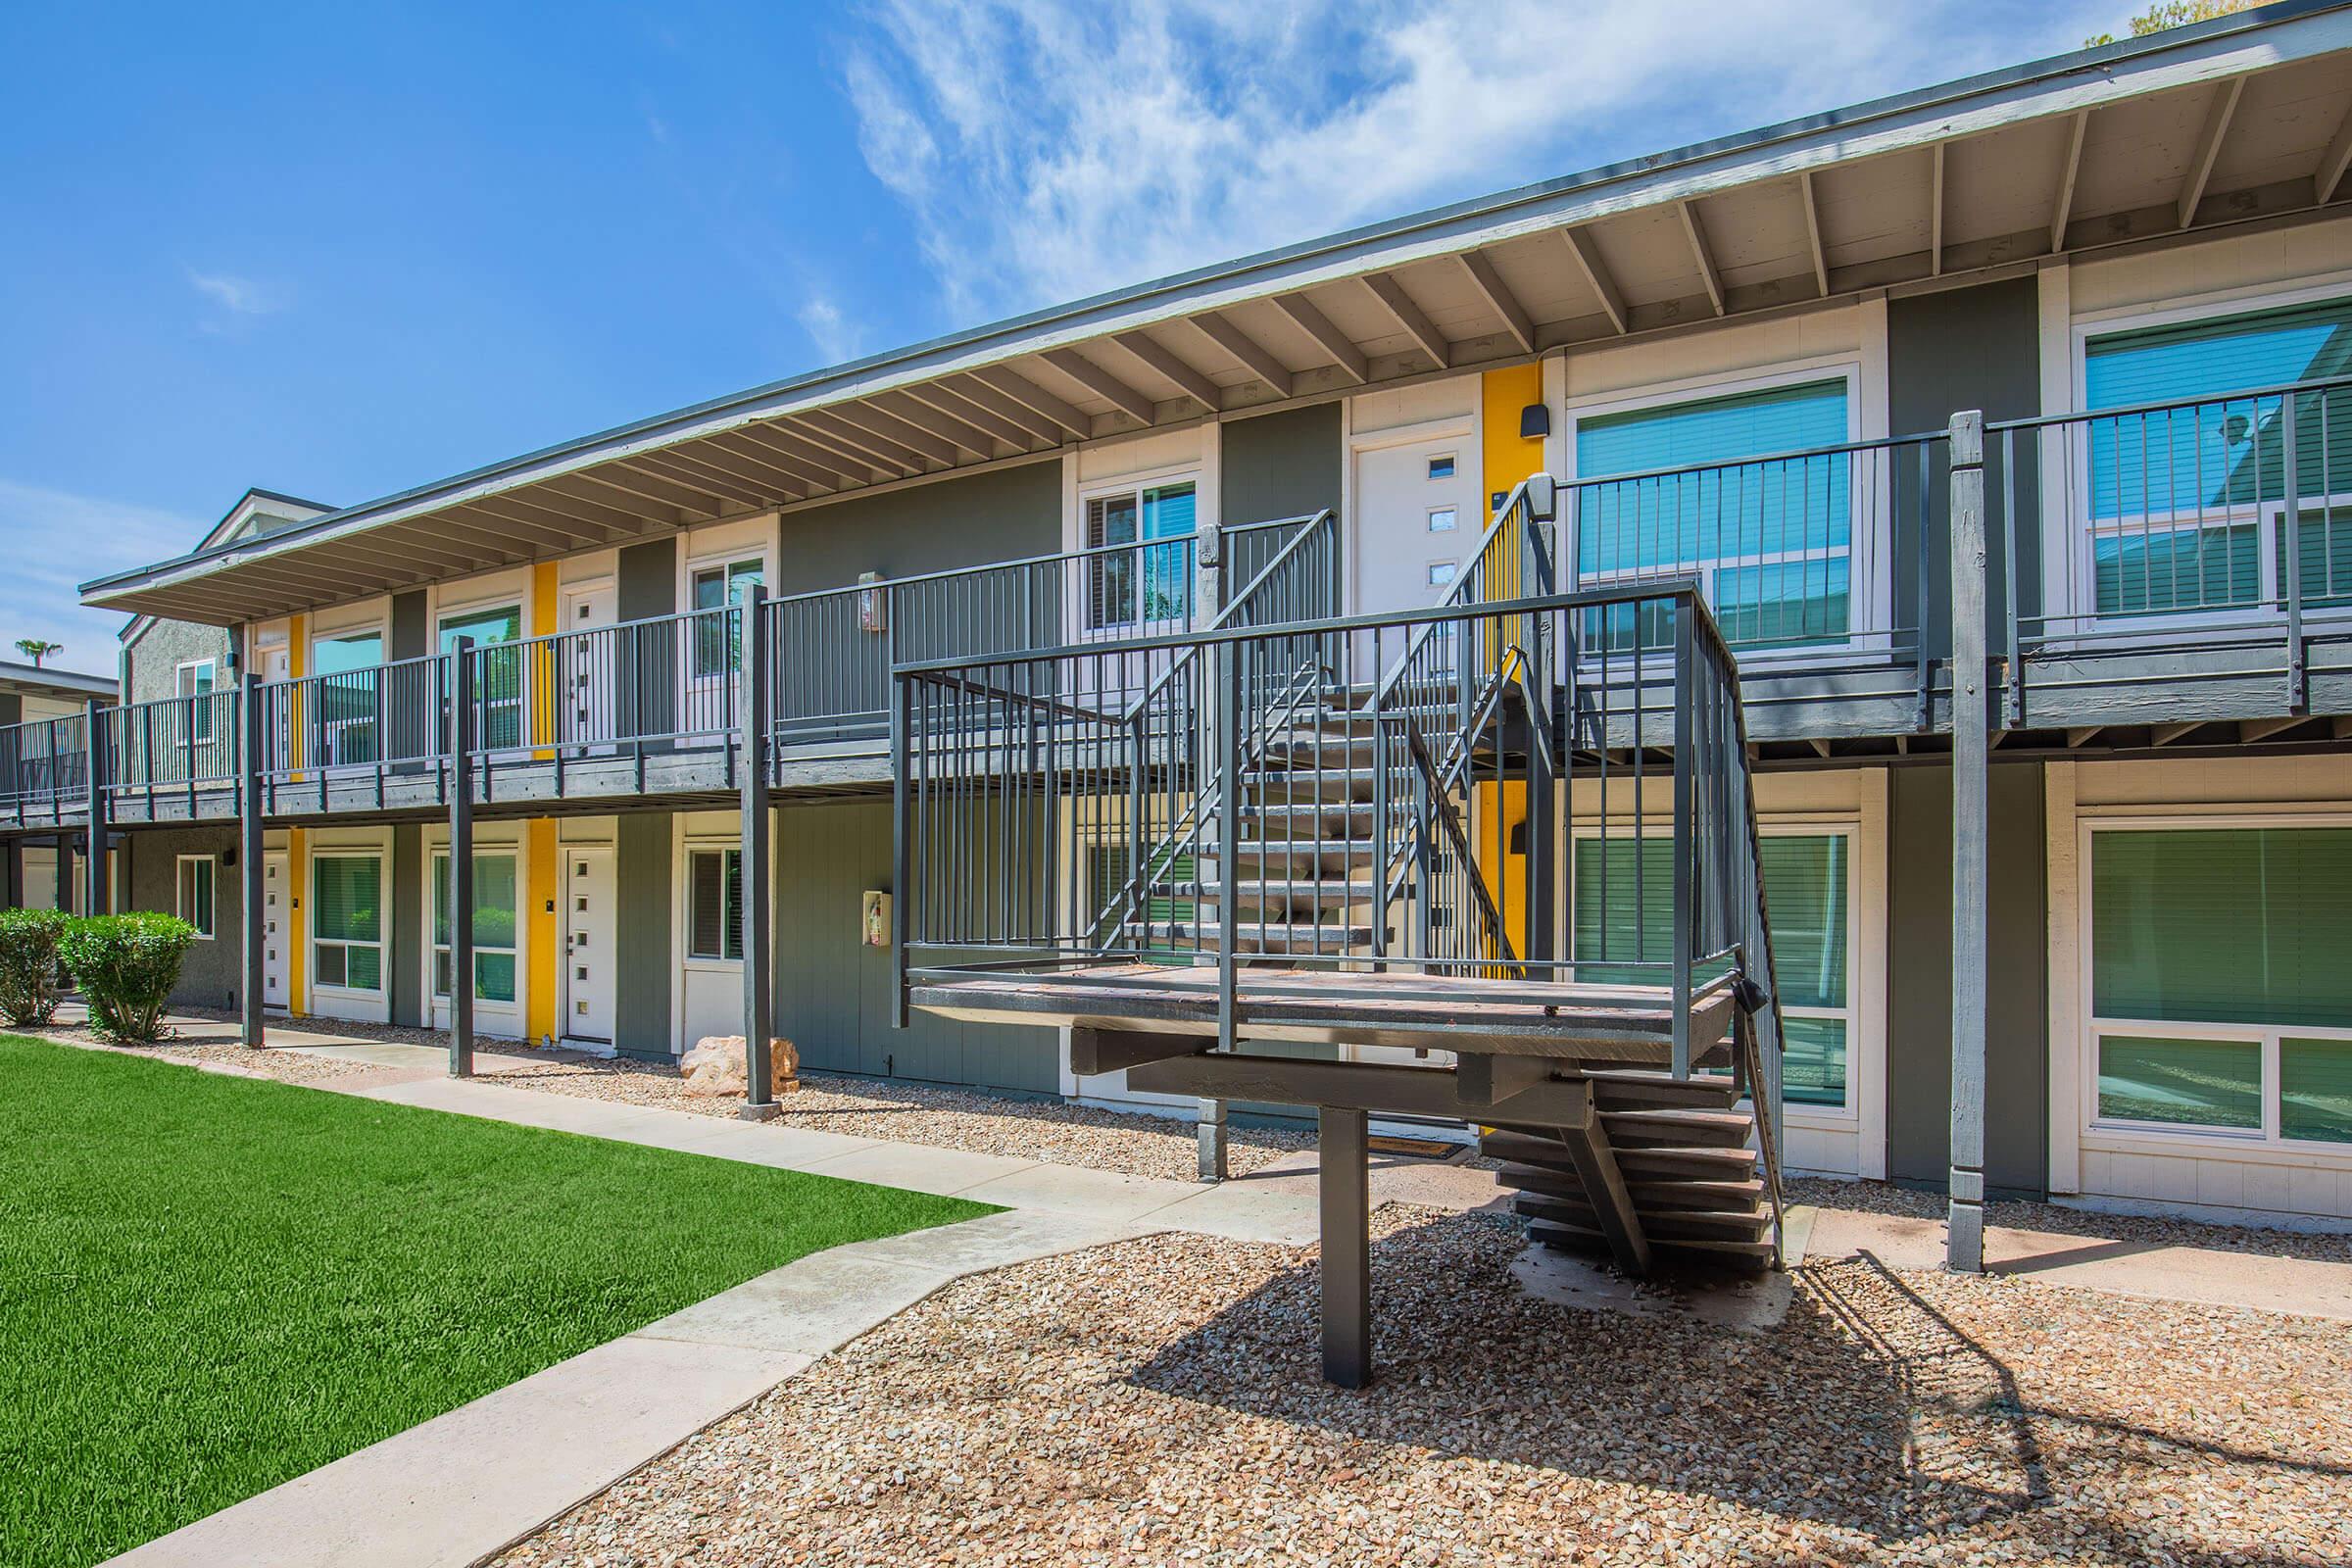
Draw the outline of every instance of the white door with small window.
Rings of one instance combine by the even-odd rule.
[[[763,556],[754,553],[743,557],[694,564],[689,572],[690,611],[684,638],[684,708],[675,724],[680,734],[701,735],[733,731],[740,713],[742,659],[747,640],[740,612],[753,586],[765,583],[766,569]]]
[[[597,1045],[610,1045],[614,1037],[616,962],[616,884],[614,852],[609,848],[570,848],[564,852],[566,869],[564,956],[565,968],[564,1033],[566,1039]]]
[[[563,689],[558,710],[562,740],[573,746],[608,749],[616,736],[616,638],[612,635],[588,635],[612,624],[616,618],[617,589],[611,581],[566,587],[560,608],[560,625],[564,635],[556,659]]]
[[[281,851],[265,854],[263,865],[264,1006],[283,1011],[288,1008],[290,964],[289,918],[291,900],[287,854]]]
[[[1356,612],[1371,612],[1421,609],[1444,597],[1482,535],[1487,517],[1479,496],[1478,463],[1466,423],[1458,434],[1358,449],[1354,459],[1358,547],[1353,551]]]

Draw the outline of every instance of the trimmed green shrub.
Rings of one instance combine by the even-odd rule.
[[[116,1039],[138,1044],[157,1039],[167,1000],[178,981],[184,956],[198,935],[194,926],[175,917],[153,911],[77,918],[69,923],[59,943],[60,955],[86,997],[93,1025]]]
[[[61,936],[72,916],[53,909],[9,908],[0,911],[0,1017],[17,1026],[43,1026],[50,1022],[63,991],[59,950]]]

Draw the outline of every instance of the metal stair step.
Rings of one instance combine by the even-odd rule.
[[[1743,1241],[1654,1238],[1653,1246],[1661,1249],[1706,1253],[1741,1260],[1759,1268],[1769,1265],[1776,1250],[1770,1240],[1751,1242]],[[1607,1250],[1607,1240],[1598,1231],[1546,1220],[1531,1220],[1526,1228],[1530,1240],[1565,1250],[1583,1252]]]
[[[1737,1181],[1631,1181],[1626,1188],[1639,1208],[1698,1209],[1713,1212],[1759,1212],[1765,1198],[1765,1189],[1760,1177]],[[1497,1186],[1583,1202],[1590,1199],[1576,1170],[1511,1163],[1496,1173]]]
[[[1589,1069],[1584,1075],[1592,1084],[1596,1103],[1604,1109],[1680,1108],[1729,1109],[1738,1102],[1740,1096],[1729,1078],[1697,1077],[1682,1081],[1654,1071]]]
[[[1744,1147],[1754,1130],[1754,1117],[1746,1112],[1728,1110],[1646,1109],[1614,1109],[1603,1107],[1599,1114],[1613,1144],[1622,1148],[1652,1146],[1675,1147]]]
[[[1646,1237],[1653,1243],[1684,1240],[1758,1241],[1769,1237],[1773,1218],[1766,1212],[1720,1212],[1679,1209],[1649,1209],[1637,1200],[1635,1207]],[[1527,1218],[1597,1230],[1598,1214],[1589,1203],[1535,1195],[1521,1195],[1512,1200],[1513,1211]]]

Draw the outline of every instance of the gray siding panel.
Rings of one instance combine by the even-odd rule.
[[[1951,956],[1951,778],[1947,767],[1895,768],[1890,774],[1888,1171],[1894,1180],[1941,1186],[1948,1176]],[[2042,769],[2039,763],[1994,763],[1989,772],[1989,845],[1986,1182],[2005,1195],[2046,1195],[2047,954]]]
[[[1988,420],[2027,417],[2039,413],[2039,331],[2036,282],[2030,277],[1889,300],[1887,310],[1890,429],[1901,435],[1943,429],[1954,412],[1979,409]],[[2039,591],[2038,528],[2023,525],[2039,516],[2031,442],[2019,444],[2020,607],[2026,611],[2037,607]],[[1940,462],[1929,494],[1928,568],[1938,584],[1948,575],[1948,490]],[[2004,646],[2005,549],[2000,527],[1991,524],[1988,557],[1989,640],[1996,655]],[[1919,542],[1908,524],[1916,512],[1899,507],[1892,578],[1901,594],[1916,580]],[[1987,440],[1985,483],[1989,525],[2004,514],[2009,481],[1998,437]],[[1949,652],[1948,593],[1932,592],[1929,647],[1938,656]],[[1912,479],[1905,474],[1898,486],[1907,493]]]
[[[391,914],[386,960],[390,966],[390,1004],[392,1023],[419,1028],[425,1025],[422,995],[420,925],[424,917],[422,826],[418,823],[395,824],[392,831]]]
[[[905,1031],[893,1029],[889,950],[866,947],[858,938],[861,892],[891,888],[891,820],[887,803],[841,803],[786,808],[776,812],[777,877],[776,1005],[779,1032],[791,1038],[811,1069],[872,1074],[1025,1092],[1055,1093],[1059,1086],[1059,1036],[1054,1029],[956,1022],[915,1011]]]
[[[619,815],[616,826],[616,892],[619,914],[617,930],[626,934],[620,943],[615,1003],[615,1047],[622,1054],[671,1060],[673,960],[670,930],[672,866],[671,816],[662,812],[632,812]]]
[[[394,661],[423,657],[432,651],[427,615],[427,593],[421,589],[396,594],[391,597],[389,658]]]
[[[641,619],[672,613],[676,611],[677,541],[672,536],[624,547],[617,554],[617,616],[623,620]]]
[[[226,1009],[234,1006],[241,978],[242,935],[242,887],[239,866],[230,863],[238,843],[234,828],[209,828],[146,831],[122,835],[117,839],[118,875],[126,879],[124,909],[172,913],[176,910],[176,865],[179,855],[216,856],[215,938],[192,944],[183,962],[180,980],[170,1000],[182,1005]]]
[[[1220,432],[1222,482],[1219,517],[1226,524],[1253,522],[1340,508],[1344,460],[1340,405],[1330,404],[1227,421]]]
[[[793,594],[852,586],[860,574],[875,570],[893,578],[1054,553],[1061,549],[1060,464],[1045,460],[875,496],[851,498],[783,514],[775,594]]]

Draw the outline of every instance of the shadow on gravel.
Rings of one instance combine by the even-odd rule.
[[[2166,1489],[2159,1466],[2184,1451],[2225,1470],[2278,1467],[2336,1477],[2348,1471],[2034,1407],[2008,1367],[1874,1257],[1807,1266],[1785,1321],[1760,1335],[1732,1334],[1687,1317],[1563,1307],[1527,1297],[1507,1275],[1525,1242],[1517,1220],[1490,1213],[1419,1219],[1379,1237],[1374,1253],[1376,1386],[1357,1394],[1319,1381],[1316,1276],[1311,1261],[1286,1271],[1133,1371],[1130,1382],[1164,1395],[1311,1426],[1419,1459],[1464,1456],[1554,1471],[1563,1476],[1713,1498],[1862,1537],[1888,1561],[1906,1561],[1930,1537],[1988,1537],[2004,1556],[2038,1543],[2050,1554],[2266,1568],[2309,1561],[2298,1554],[2186,1553],[2155,1518],[2071,1503],[2065,1468],[2045,1453],[2045,1434],[2062,1429],[2070,1451],[2141,1469],[2151,1496]]]

